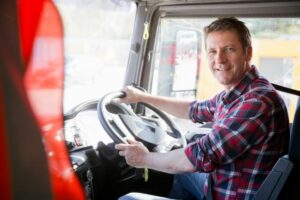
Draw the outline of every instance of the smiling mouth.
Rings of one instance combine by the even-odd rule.
[[[225,66],[221,66],[214,69],[217,71],[222,71],[220,72],[224,71],[228,71],[230,68]]]
[[[220,72],[227,71],[229,70],[225,68],[224,68],[217,68],[214,70],[218,71],[222,71]]]

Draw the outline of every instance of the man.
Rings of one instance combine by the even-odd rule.
[[[270,83],[258,74],[256,67],[250,64],[252,53],[252,48],[250,32],[244,23],[234,18],[221,18],[216,20],[204,29],[206,50],[211,71],[220,84],[224,85],[224,90],[210,100],[189,102],[163,97],[154,96],[141,92],[129,86],[124,89],[127,95],[124,99],[117,100],[123,102],[146,102],[178,117],[189,118],[195,122],[213,122],[212,132],[190,144],[185,148],[179,149],[163,154],[148,151],[141,143],[129,139],[129,144],[120,144],[116,145],[120,155],[125,157],[128,164],[139,168],[145,167],[156,170],[176,174],[172,191],[169,197],[183,199],[202,199],[207,191],[207,180],[211,180],[211,191],[214,199],[252,199],[262,183],[279,157],[287,151],[289,136],[289,125],[287,111],[283,101]],[[184,173],[197,171],[197,173]]]

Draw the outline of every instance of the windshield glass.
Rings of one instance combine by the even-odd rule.
[[[87,100],[94,99],[98,99],[108,92],[119,90],[122,86],[129,53],[130,44],[136,8],[136,5],[132,2],[124,0],[91,0],[87,1],[81,0],[77,1],[69,0],[55,0],[55,3],[58,8],[63,21],[64,35],[65,61],[64,108],[64,113],[68,112],[73,107]]]

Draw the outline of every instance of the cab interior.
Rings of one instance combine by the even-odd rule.
[[[294,50],[299,47],[299,2],[286,2],[272,1],[268,2],[246,1],[138,1],[136,9],[136,13],[134,21],[134,28],[131,39],[125,77],[123,85],[132,85],[140,87],[153,94],[187,99],[206,98],[221,90],[218,84],[211,79],[206,63],[205,50],[201,27],[220,16],[235,16],[244,20],[252,32],[253,36],[254,55],[252,61],[266,77],[270,79],[278,91],[283,94],[289,110],[289,114],[292,128],[296,109],[299,104],[299,65],[299,52]],[[128,166],[114,149],[114,144],[122,142],[122,137],[129,137],[132,133],[135,138],[145,143],[150,150],[155,151],[162,150],[148,143],[147,138],[139,138],[129,126],[129,133],[123,130],[120,120],[113,117],[106,123],[101,123],[105,117],[98,113],[107,111],[119,115],[130,113],[115,105],[108,105],[105,109],[107,98],[116,98],[119,88],[115,88],[112,95],[110,91],[99,99],[88,101],[72,109],[77,111],[72,120],[78,116],[79,112],[95,110],[94,117],[98,125],[97,116],[106,133],[110,136],[111,142],[97,141],[96,148],[88,147],[84,145],[70,149],[71,161],[74,154],[81,154],[85,156],[92,172],[97,174],[93,181],[89,181],[84,178],[86,171],[80,168],[89,168],[83,164],[78,166],[77,171],[81,176],[86,187],[91,187],[95,192],[95,198],[116,199],[121,195],[130,192],[143,192],[163,196],[167,196],[172,184],[173,175],[150,170],[146,179],[144,169],[136,169]],[[193,124],[181,119],[173,119],[188,142],[190,142],[210,130],[211,124]],[[144,104],[128,105],[130,110],[144,121],[160,124],[166,122],[156,122],[164,119]],[[266,191],[263,186],[256,199],[283,198],[281,192],[275,195],[276,191],[283,191],[282,187],[274,186],[274,192]],[[105,193],[109,188],[114,188],[114,193]],[[280,180],[271,178],[268,185],[273,182]],[[179,147],[180,145],[171,147],[168,151]],[[64,116],[69,120],[70,113]],[[121,138],[114,136],[120,134]],[[279,176],[280,172],[274,171]],[[287,29],[293,29],[292,33]]]
[[[159,172],[153,170],[137,169],[127,165],[125,161],[114,148],[115,143],[124,142],[124,137],[133,137],[142,142],[152,151],[166,152],[183,146],[209,132],[212,124],[197,124],[170,116],[149,105],[141,104],[119,105],[111,103],[112,99],[123,95],[120,91],[124,85],[132,85],[153,94],[177,98],[194,99],[203,99],[211,97],[222,89],[212,76],[207,66],[202,28],[218,17],[233,16],[245,22],[252,34],[254,51],[252,63],[256,65],[260,73],[270,80],[283,97],[289,112],[291,136],[289,153],[279,160],[257,194],[256,199],[294,199],[299,187],[300,96],[300,1],[282,1],[230,0],[226,1],[212,0],[108,0],[72,1],[57,0],[44,2],[45,12],[38,16],[43,19],[37,31],[40,35],[34,37],[30,57],[23,51],[25,62],[6,56],[15,52],[11,46],[7,54],[1,48],[1,55],[5,56],[2,63],[14,65],[28,65],[28,71],[18,68],[16,83],[4,77],[15,77],[8,66],[2,69],[5,89],[2,96],[6,98],[2,107],[15,111],[14,105],[20,105],[22,112],[12,113],[8,118],[7,132],[18,133],[7,136],[12,141],[19,141],[22,132],[40,132],[40,134],[30,135],[41,153],[35,157],[43,157],[44,150],[47,156],[38,160],[37,164],[32,164],[34,168],[41,165],[47,181],[43,184],[39,184],[39,180],[33,181],[38,187],[42,186],[52,188],[35,192],[23,183],[25,189],[14,189],[20,188],[18,184],[12,184],[14,196],[33,198],[54,196],[58,199],[115,199],[129,192],[142,192],[166,197],[172,187],[173,175]],[[25,144],[11,142],[9,146],[19,146],[10,154],[19,158],[37,152],[29,142],[24,146],[30,147],[26,155],[19,155]],[[165,144],[155,137],[136,134],[141,130],[154,130],[158,130],[168,135]],[[8,20],[1,26],[10,28],[3,35],[9,39],[2,43],[8,45],[14,42],[14,35],[6,36],[13,30],[17,32],[27,30],[24,24],[20,30],[14,30]],[[15,130],[12,120],[21,115],[30,125]],[[47,30],[47,21],[57,21],[60,25],[43,35],[43,31]],[[29,179],[28,175],[19,172],[17,166],[11,170],[19,176],[13,180]],[[15,44],[16,49],[26,47],[26,43]],[[78,184],[78,193],[72,191],[72,184]],[[5,14],[9,9],[4,9],[11,3],[3,3],[2,8]],[[66,156],[55,151],[61,148],[61,152],[66,150]],[[74,175],[72,179],[64,178],[69,176],[66,171]],[[65,180],[65,192],[61,189]],[[27,114],[28,107],[33,110]],[[19,161],[12,164],[20,166]],[[52,160],[56,155],[58,160]],[[25,122],[20,119],[17,123]],[[26,99],[20,102],[15,100]],[[42,137],[43,143],[39,142]]]

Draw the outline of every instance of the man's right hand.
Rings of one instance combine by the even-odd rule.
[[[189,119],[189,106],[191,102],[190,100],[181,100],[169,97],[152,95],[146,92],[144,92],[138,89],[133,86],[127,86],[122,89],[123,92],[125,92],[125,96],[126,97],[113,99],[112,101],[116,103],[134,103],[141,102],[149,104],[168,113],[177,117],[182,118]]]
[[[121,91],[125,93],[125,97],[121,98],[117,98],[113,100],[113,102],[118,103],[132,103],[143,102],[143,97],[147,95],[149,93],[146,93],[132,86],[125,86]]]

